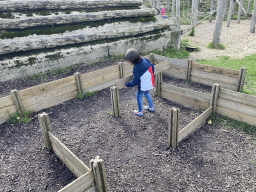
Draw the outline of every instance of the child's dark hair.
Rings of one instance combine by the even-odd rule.
[[[130,62],[135,65],[136,64],[140,62],[141,58],[140,54],[139,53],[136,49],[132,48],[130,49],[128,49],[125,55],[124,59],[129,62]]]

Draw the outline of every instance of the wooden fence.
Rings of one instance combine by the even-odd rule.
[[[211,86],[216,83],[220,84],[222,87],[227,89],[236,91],[241,92],[243,88],[246,71],[247,69],[242,67],[240,70],[229,69],[225,68],[194,63],[192,60],[188,60],[188,62],[153,54],[152,58],[154,64],[156,64],[162,61],[168,60],[170,63],[170,69],[164,72],[165,74],[178,78],[199,83]]]
[[[132,65],[126,62],[89,73],[82,74],[76,73],[72,76],[64,78],[54,81],[43,84],[18,91],[16,90],[11,91],[11,95],[1,98],[0,99],[0,125],[8,120],[9,116],[8,114],[13,114],[18,111],[22,116],[23,112],[28,110],[32,112],[36,112],[64,102],[69,100],[75,98],[78,93],[84,94],[86,92],[91,92],[101,90],[114,85],[116,80],[121,78],[123,71],[125,76],[130,76],[132,73]],[[148,54],[145,58],[151,58]],[[121,67],[124,66],[124,68]]]
[[[51,127],[48,115],[45,113],[38,115],[45,143],[48,150],[52,150],[61,160],[78,178],[60,190],[58,191],[61,192],[82,191],[89,192],[97,192],[95,191],[103,192],[107,192],[108,190],[104,161],[98,157],[90,161],[90,168],[87,166],[76,156],[56,137],[52,133]]]

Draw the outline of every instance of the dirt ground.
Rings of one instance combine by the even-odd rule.
[[[215,20],[213,20],[211,24],[210,22],[205,20],[203,24],[199,24],[195,29],[195,36],[188,36],[188,33],[182,36],[182,39],[188,39],[190,45],[198,46],[201,50],[198,52],[192,52],[190,58],[195,60],[198,59],[216,59],[220,56],[225,55],[235,59],[244,57],[252,54],[256,54],[256,33],[250,33],[250,20],[241,20],[239,25],[235,19],[231,21],[230,27],[226,27],[227,21],[223,21],[222,26],[222,32],[220,38],[220,42],[227,48],[224,50],[216,50],[207,48],[208,44],[212,42],[215,25]],[[190,26],[183,25],[180,29],[185,29]]]
[[[149,192],[168,191],[256,191],[256,151],[255,144],[251,142],[246,134],[233,128],[228,129],[215,123],[211,125],[206,124],[179,144],[178,148],[174,150],[167,147],[167,121],[170,108],[175,107],[180,108],[180,125],[181,129],[202,113],[202,111],[177,104],[157,96],[152,92],[152,98],[156,109],[155,113],[145,112],[144,117],[136,117],[132,111],[137,108],[135,98],[136,88],[120,89],[121,117],[115,118],[111,116],[110,89],[105,89],[90,97],[86,97],[82,100],[74,99],[33,114],[34,119],[30,123],[14,125],[6,122],[0,126],[0,191],[6,192],[17,191],[57,191],[72,181],[76,178],[57,157],[54,153],[48,151],[45,147],[37,116],[44,111],[49,114],[53,132],[66,146],[84,162],[89,166],[89,160],[98,155],[105,161],[106,165],[107,178],[110,191],[145,191]],[[16,80],[0,84],[0,96],[9,95],[11,89],[21,89],[70,75],[77,71],[84,73],[115,64],[115,62],[105,62],[94,66],[77,68],[59,77],[51,77],[47,79],[31,80]],[[164,82],[183,87],[207,93],[211,91],[210,87],[173,78],[164,77]]]

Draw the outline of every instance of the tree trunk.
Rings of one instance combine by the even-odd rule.
[[[232,0],[230,0],[230,5],[228,19],[226,27],[229,27],[230,25],[231,20],[234,6],[234,1]]]
[[[192,18],[191,23],[192,27],[197,24],[198,20],[198,0],[192,0]]]
[[[213,45],[217,46],[220,42],[220,37],[222,29],[222,25],[223,11],[224,11],[223,8],[224,4],[225,6],[226,0],[218,0],[217,11],[217,15],[216,19],[215,28],[213,36]]]
[[[176,1],[174,0],[172,0],[172,17],[175,17],[175,5]]]
[[[188,18],[190,13],[189,12],[190,1],[188,0],[187,3],[188,3],[187,6],[187,12]]]
[[[249,0],[248,4],[247,13],[248,15],[250,13],[251,1],[252,0]]]
[[[210,14],[209,22],[212,22],[212,18],[214,6],[214,0],[211,0],[211,5],[210,10],[211,16]]]
[[[169,13],[170,10],[170,0],[166,0],[166,8]]]
[[[240,20],[243,6],[243,1],[245,0],[241,0],[240,3],[238,13],[237,23],[240,23]]]
[[[222,20],[225,20],[226,18],[225,19],[227,10],[229,0],[227,0],[225,4],[224,5],[223,13],[222,18]]]
[[[251,33],[255,33],[256,18],[256,0],[254,0],[253,10],[252,15],[250,27],[250,31]]]
[[[180,29],[180,0],[176,0],[176,12],[177,24],[177,28]]]

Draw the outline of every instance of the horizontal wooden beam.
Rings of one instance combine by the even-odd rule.
[[[57,192],[64,192],[85,191],[85,192],[90,188],[93,186],[96,192],[96,186],[94,184],[94,176],[92,171],[90,171],[79,177],[75,180]]]
[[[199,128],[204,124],[206,120],[212,113],[213,108],[212,106],[210,107],[204,112],[199,116],[196,118],[184,128],[180,131],[179,130],[178,138],[178,142],[180,142],[184,139],[191,133],[195,131],[195,130]]]

